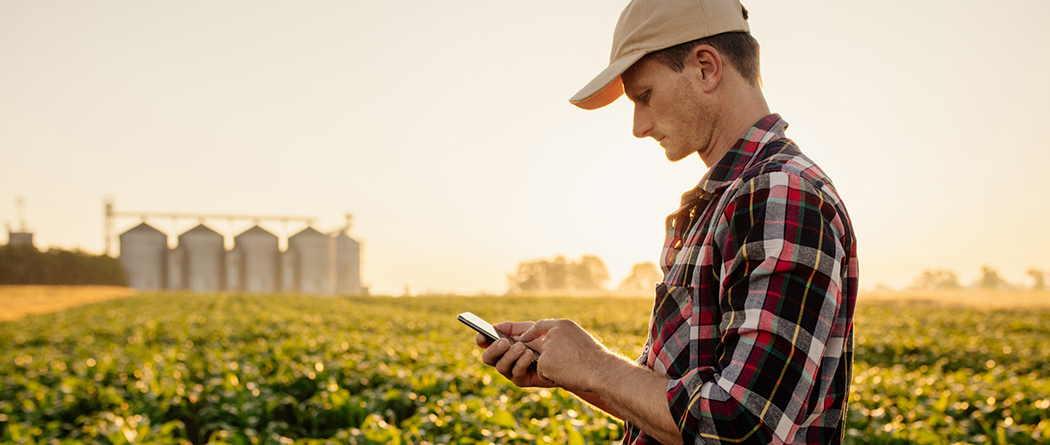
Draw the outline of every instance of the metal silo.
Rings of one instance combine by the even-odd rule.
[[[333,238],[335,254],[334,266],[336,286],[336,293],[342,295],[363,293],[360,280],[360,243],[353,239],[344,233],[340,233]]]
[[[185,289],[198,292],[215,292],[223,289],[225,262],[224,236],[201,224],[179,236],[179,249],[185,249],[184,278]]]
[[[278,264],[279,259],[278,240],[277,236],[256,225],[242,233],[234,238],[235,249],[240,249],[242,253],[242,279],[243,290],[248,292],[271,293],[278,291]]]
[[[310,294],[331,295],[333,291],[333,282],[332,275],[329,269],[331,264],[330,257],[331,253],[330,238],[326,235],[308,226],[307,228],[288,238],[288,250],[296,253],[298,264],[297,271],[299,292]]]
[[[145,223],[141,224],[119,235],[120,250],[119,259],[128,279],[129,286],[139,290],[157,290],[166,288],[166,259],[168,251],[167,236],[163,233]]]

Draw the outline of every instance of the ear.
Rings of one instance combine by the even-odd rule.
[[[708,45],[697,45],[692,51],[686,59],[685,63],[686,69],[691,69],[694,74],[701,85],[704,92],[709,93],[715,90],[715,89],[721,81],[724,70],[724,61],[720,53],[714,48]]]

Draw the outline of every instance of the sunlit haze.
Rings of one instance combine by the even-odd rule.
[[[502,293],[517,261],[563,254],[573,258],[589,252],[606,260],[614,288],[636,262],[657,260],[666,216],[707,169],[697,156],[671,165],[654,141],[631,136],[631,104],[624,99],[598,111],[577,110],[567,100],[607,64],[612,31],[625,1],[462,1],[446,2],[0,1],[0,220],[18,226],[16,198],[24,197],[26,221],[38,245],[103,251],[103,198],[112,197],[117,210],[315,216],[319,231],[342,227],[345,212],[354,214],[351,235],[363,243],[362,278],[375,294]],[[753,33],[762,46],[762,73],[768,105],[790,123],[787,134],[836,181],[858,233],[862,288],[908,285],[924,268],[953,268],[965,284],[976,279],[982,265],[995,266],[1008,281],[1025,284],[1027,269],[1050,270],[1050,204],[1045,177],[1050,160],[1050,142],[1041,134],[1050,120],[1050,1],[792,2],[746,1]],[[197,222],[159,219],[150,223],[174,237]],[[251,224],[229,227],[222,221],[209,224],[229,237]],[[283,237],[304,227],[262,224]],[[117,233],[141,221],[120,219]]]

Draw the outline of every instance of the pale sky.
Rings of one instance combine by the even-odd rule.
[[[502,292],[518,260],[596,253],[607,262],[614,287],[637,261],[656,261],[663,235],[663,219],[707,170],[697,156],[671,165],[655,142],[631,136],[631,104],[623,99],[604,109],[587,112],[566,101],[607,64],[612,31],[625,1],[592,0],[527,2],[488,0],[355,2],[189,1],[0,1],[0,220],[17,225],[15,197],[25,198],[26,219],[38,245],[103,251],[103,196],[113,196],[118,211],[312,215],[321,231],[340,227],[345,212],[355,214],[351,235],[363,243],[363,279],[376,293]],[[907,285],[925,268],[951,268],[967,283],[977,278],[981,265],[995,266],[1010,281],[1027,284],[1026,269],[1050,270],[1050,204],[1045,177],[1050,161],[1050,141],[1042,135],[1050,122],[1050,1],[795,2],[746,0],[752,31],[762,46],[764,89],[771,108],[791,124],[786,134],[831,175],[850,211],[859,242],[862,288]],[[151,223],[175,237],[169,220]],[[118,233],[140,221],[119,220]],[[186,220],[174,229],[180,233],[197,222]],[[210,224],[230,236],[226,222]],[[283,237],[284,227],[263,224]]]

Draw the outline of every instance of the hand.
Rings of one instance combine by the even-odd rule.
[[[501,339],[490,344],[487,338],[479,333],[476,337],[476,343],[481,347],[486,349],[482,355],[482,361],[486,364],[495,367],[498,372],[520,387],[554,387],[554,383],[539,376],[536,371],[536,367],[533,361],[534,353],[526,345],[542,353],[542,343],[540,339],[530,342],[517,342],[512,345],[507,339]],[[504,322],[493,326],[499,331],[510,337],[516,337],[533,326],[534,322]]]
[[[540,379],[553,382],[562,387],[574,391],[592,391],[598,374],[602,369],[604,361],[613,356],[609,351],[582,328],[571,320],[565,319],[539,320],[518,337],[519,341],[532,345],[539,340],[541,355],[537,364],[537,372]]]

